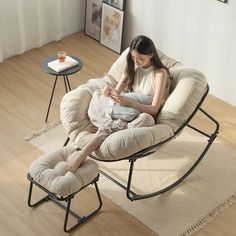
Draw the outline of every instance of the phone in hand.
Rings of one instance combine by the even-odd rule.
[[[113,96],[117,96],[117,94],[116,90],[112,87],[108,85],[106,85],[103,89],[102,93],[106,96],[112,97]]]

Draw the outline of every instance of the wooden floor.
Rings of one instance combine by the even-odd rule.
[[[38,208],[32,210],[27,206],[28,182],[26,176],[29,164],[42,153],[38,150],[23,140],[24,136],[43,127],[47,108],[54,78],[41,70],[40,65],[43,59],[62,49],[80,58],[84,64],[83,69],[78,73],[70,77],[71,87],[75,88],[89,79],[102,76],[109,68],[118,55],[110,50],[102,46],[96,41],[80,33],[68,37],[58,42],[54,42],[44,46],[6,60],[0,64],[0,133],[1,164],[0,169],[0,235],[9,236],[17,235],[28,236],[66,235],[62,232],[63,212],[51,203],[46,203]],[[112,236],[121,235],[152,236],[156,234],[121,209],[103,196],[103,207],[101,212],[78,230],[71,235],[84,235]],[[212,96],[208,96],[204,104],[207,111],[220,122],[221,128],[219,138],[236,149],[236,108],[217,99]],[[200,236],[207,235],[211,236],[222,235],[236,235],[236,204],[222,213],[211,223],[196,235]],[[59,120],[59,107],[60,101],[65,92],[62,81],[59,81],[49,117],[49,122]],[[82,211],[97,204],[92,189],[87,189],[78,197]],[[204,126],[204,121],[199,117],[194,121]],[[36,192],[35,197],[39,197],[40,193]],[[167,227],[172,227],[167,223]]]

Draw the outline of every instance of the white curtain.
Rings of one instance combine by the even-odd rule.
[[[85,0],[0,0],[0,62],[7,58],[17,54],[20,54],[30,49],[39,47],[49,42],[61,39],[63,37],[80,31],[84,29]]]

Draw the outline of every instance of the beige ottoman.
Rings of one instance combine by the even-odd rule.
[[[39,158],[32,163],[29,169],[28,178],[30,182],[30,186],[28,200],[28,205],[31,207],[35,207],[44,202],[48,200],[51,200],[61,207],[66,210],[64,224],[64,231],[69,232],[76,228],[97,212],[99,211],[102,205],[101,197],[99,191],[97,184],[99,177],[99,170],[98,166],[94,161],[89,159],[84,161],[75,173],[66,170],[66,165],[70,155],[76,150],[73,148],[67,147],[63,147],[50,153],[44,155]],[[99,201],[99,205],[97,209],[91,213],[86,216],[81,217],[70,209],[71,201],[75,195],[90,184],[94,184]],[[45,197],[33,204],[31,203],[31,199],[33,187],[33,184],[48,194]],[[68,229],[67,225],[69,213],[77,219],[77,223]]]

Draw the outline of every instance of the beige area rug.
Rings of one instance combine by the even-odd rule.
[[[187,236],[192,235],[201,229],[214,219],[225,209],[233,204],[236,200],[236,151],[216,140],[203,160],[190,176],[176,188],[165,193],[159,196],[144,200],[136,201],[132,202],[126,198],[125,191],[103,176],[99,179],[99,186],[103,194],[155,232],[161,236]],[[157,188],[165,186],[182,173],[194,160],[194,153],[198,152],[203,146],[205,138],[196,133],[191,130],[187,129],[176,139],[167,145],[161,150],[150,156],[136,162],[135,167],[133,190],[141,193],[145,191],[149,192],[157,190]],[[53,127],[45,129],[27,139],[33,145],[44,152],[47,152],[62,146],[66,138],[64,131],[61,125],[57,125]],[[127,179],[128,160],[119,162],[109,163],[99,162],[100,167],[110,173],[123,182]]]

